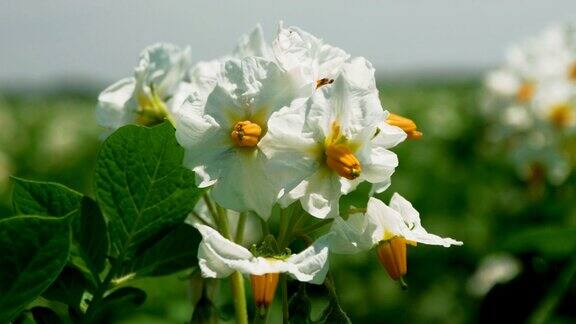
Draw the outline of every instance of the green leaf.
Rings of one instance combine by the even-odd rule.
[[[513,233],[510,233],[508,238],[502,244],[504,249],[514,253],[531,252],[536,252],[544,256],[554,258],[563,258],[572,255],[576,249],[576,227],[556,226],[547,226],[541,227],[537,227],[519,230]]]
[[[42,295],[44,298],[63,303],[72,307],[78,309],[81,303],[84,292],[94,290],[91,284],[80,271],[72,267],[66,266],[58,277]]]
[[[70,240],[69,219],[65,217],[60,218],[36,216],[18,216],[0,220],[0,271],[0,319],[0,323],[6,322],[13,318],[29,303],[41,294],[57,277],[67,261],[70,247]]]
[[[290,298],[288,307],[289,309],[289,323],[312,323],[311,318],[311,314],[312,308],[310,299],[307,294],[306,289],[306,283],[300,283],[298,291]]]
[[[14,185],[12,196],[12,201],[15,212],[19,214],[30,215],[61,216],[65,216],[71,212],[79,209],[82,196],[81,194],[60,184],[48,182],[41,182],[22,179],[13,177]]]
[[[58,324],[63,323],[63,322],[57,314],[51,309],[47,307],[42,307],[38,306],[31,309],[32,314],[34,319],[37,324]]]
[[[176,226],[182,223],[187,215],[193,208],[202,190],[195,188],[193,172],[182,167],[183,149],[177,144],[173,128],[168,122],[151,128],[129,125],[121,128],[107,138],[99,154],[96,165],[95,184],[96,197],[108,223],[113,255],[117,256],[130,256],[140,244],[152,242],[162,237]]]
[[[159,241],[150,247],[145,247],[140,251],[136,252],[135,256],[124,270],[124,274],[134,273],[138,276],[158,276],[171,274],[197,265],[197,256],[198,246],[201,239],[199,232],[191,225],[184,223],[167,234]]]
[[[131,306],[136,307],[141,305],[145,302],[147,295],[143,290],[133,287],[122,287],[114,291],[104,298],[103,303],[106,307],[118,307],[122,309],[126,306]]]
[[[104,268],[107,255],[109,248],[109,240],[105,220],[96,202],[88,197],[82,197],[80,209],[72,224],[74,243],[71,250],[70,262],[84,272],[90,274],[90,278],[97,279],[99,274]]]
[[[93,281],[97,280],[99,273],[104,269],[109,243],[105,221],[96,202],[69,188],[57,183],[41,182],[14,178],[13,203],[15,211],[24,214],[31,214],[60,217],[72,213],[72,225],[73,239],[70,256],[70,263],[75,266]]]

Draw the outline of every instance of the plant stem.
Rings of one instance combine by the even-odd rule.
[[[529,323],[535,324],[546,323],[548,319],[553,313],[561,299],[565,294],[567,289],[571,287],[570,283],[576,275],[576,257],[573,257],[560,274],[542,301],[530,317]]]
[[[105,278],[102,283],[95,292],[89,304],[84,317],[81,322],[84,323],[91,323],[93,320],[97,310],[104,297],[104,294],[107,292],[108,288],[124,257],[122,254],[116,260],[108,272]]]
[[[236,232],[235,241],[236,243],[241,244],[243,239],[245,224],[247,216],[246,212],[242,212],[244,213],[240,213]]]
[[[236,323],[241,324],[247,324],[248,320],[246,298],[244,283],[244,279],[239,271],[235,271],[230,277],[235,308],[236,319]],[[223,236],[231,240],[233,239],[229,229],[227,217],[227,213],[225,209],[219,206],[216,207],[217,213],[217,220],[218,227]]]
[[[282,300],[282,304],[283,324],[287,324],[289,320],[288,297],[287,284],[287,275],[282,273],[281,278],[281,290]]]
[[[246,299],[244,280],[241,273],[237,271],[235,271],[230,278],[231,279],[232,291],[234,302],[236,318],[236,323],[241,324],[247,324],[248,322],[247,306]]]

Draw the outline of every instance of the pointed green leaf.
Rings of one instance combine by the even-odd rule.
[[[6,322],[14,317],[29,303],[41,294],[57,277],[67,261],[70,247],[70,239],[69,220],[65,217],[60,218],[36,216],[18,216],[0,220],[0,261],[0,311],[0,323]]]
[[[184,223],[167,234],[159,241],[150,247],[146,247],[137,252],[127,267],[124,271],[125,274],[134,273],[139,276],[158,276],[171,274],[197,265],[197,256],[198,246],[201,239],[199,232],[191,225]]]
[[[12,196],[12,201],[15,212],[19,214],[28,215],[63,216],[80,208],[81,194],[58,183],[43,182],[27,180],[13,177],[14,185]]]
[[[98,202],[108,222],[109,231],[114,256],[133,254],[140,244],[154,242],[183,222],[186,216],[193,208],[201,192],[194,184],[194,172],[182,167],[183,150],[176,142],[174,129],[168,122],[151,128],[132,125],[122,127],[106,139],[99,154],[96,166],[95,183],[95,190]]]
[[[106,259],[109,248],[109,240],[105,221],[100,209],[95,201],[87,197],[82,197],[80,209],[72,224],[74,243],[71,250],[71,262],[81,270],[86,273],[90,273],[93,278],[98,278],[98,274],[104,269]]]

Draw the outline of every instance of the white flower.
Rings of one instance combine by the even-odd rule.
[[[223,76],[225,62],[230,59],[242,59],[248,57],[257,57],[272,61],[274,60],[271,47],[265,40],[263,34],[262,28],[259,24],[248,34],[242,35],[239,39],[237,45],[232,54],[223,56],[223,57],[207,61],[201,61],[196,63],[188,72],[188,78],[191,85],[192,89],[188,94],[201,104],[205,101],[216,85],[218,84],[222,87],[229,89],[235,86],[232,84],[228,84]]]
[[[124,125],[134,122],[147,125],[157,123],[166,118],[171,119],[173,114],[180,106],[190,90],[190,85],[183,82],[183,78],[190,65],[190,48],[182,49],[170,44],[155,44],[145,49],[140,56],[138,65],[135,69],[134,76],[122,79],[108,87],[99,95],[96,114],[98,124],[112,131]]]
[[[448,247],[452,245],[461,245],[462,242],[447,238],[443,238],[427,232],[421,225],[419,214],[406,199],[396,193],[392,197],[389,208],[380,200],[370,197],[365,214],[356,214],[350,215],[348,220],[344,221],[341,217],[337,217],[332,225],[330,241],[330,250],[335,253],[348,254],[355,253],[377,247],[378,258],[392,279],[399,280],[404,285],[402,278],[407,272],[407,253],[406,248],[407,244],[415,245],[419,243]]]
[[[381,242],[397,237],[403,238],[409,242],[414,242],[447,247],[454,245],[461,245],[462,242],[428,233],[421,224],[419,213],[413,208],[412,204],[396,192],[390,202],[390,206],[375,198],[370,197],[365,214],[352,214],[346,222],[340,217],[336,218],[331,230],[334,234],[331,238],[330,250],[335,253],[346,254],[355,253],[373,248]]]
[[[280,22],[277,36],[273,43],[273,52],[279,64],[288,71],[296,69],[300,69],[304,81],[308,83],[314,88],[330,83],[338,76],[344,63],[351,55],[338,48],[324,43],[322,40],[296,27],[290,27],[284,28],[283,23]]]
[[[323,87],[317,91],[306,101],[298,101],[273,115],[270,120],[268,132],[261,142],[261,148],[270,159],[282,165],[281,169],[291,169],[293,175],[291,183],[283,183],[284,193],[281,203],[285,206],[299,199],[304,209],[313,216],[320,218],[332,217],[338,214],[338,204],[340,196],[351,191],[363,180],[376,184],[388,181],[398,163],[396,155],[388,150],[405,139],[406,135],[400,128],[386,124],[387,113],[381,107],[374,79],[374,70],[369,62],[362,58],[357,58],[343,66],[342,72],[330,87]]]
[[[284,175],[289,176],[285,170],[275,168],[261,151],[260,138],[270,130],[268,123],[269,116],[301,96],[301,91],[293,80],[292,76],[279,68],[275,63],[260,58],[250,57],[242,60],[230,59],[224,65],[223,81],[218,83],[205,102],[192,97],[185,102],[176,119],[176,137],[186,151],[184,164],[196,172],[198,185],[202,187],[212,186],[211,195],[221,207],[238,211],[254,211],[266,220],[280,190],[279,182]]]
[[[287,273],[299,281],[319,284],[323,283],[329,266],[328,259],[328,238],[324,236],[315,241],[312,245],[300,253],[291,255],[284,259],[280,258],[255,256],[247,249],[225,238],[215,230],[208,226],[197,224],[196,227],[200,232],[203,238],[199,246],[198,254],[199,264],[203,276],[209,278],[224,278],[236,271],[246,274],[261,275],[272,273]]]

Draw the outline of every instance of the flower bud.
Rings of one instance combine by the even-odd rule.
[[[268,308],[272,304],[279,279],[279,273],[267,273],[262,275],[251,275],[251,280],[252,292],[254,300],[255,305],[259,308]]]
[[[405,238],[401,237],[394,237],[394,238],[380,242],[377,248],[378,257],[381,263],[384,267],[389,275],[394,280],[400,280],[407,272],[407,251],[406,246],[407,242]]]
[[[404,117],[396,114],[390,113],[386,121],[389,124],[401,128],[407,135],[408,139],[419,139],[422,137],[422,133],[417,130],[417,126],[413,120]]]
[[[521,103],[525,103],[530,101],[533,97],[536,89],[534,83],[530,82],[525,82],[519,87],[517,92],[516,95],[516,100]]]
[[[256,146],[260,139],[262,131],[261,127],[257,124],[250,121],[240,121],[234,126],[230,136],[235,145],[242,147],[252,147]]]
[[[350,180],[353,180],[359,176],[361,172],[361,167],[360,163],[356,157],[352,152],[346,145],[342,144],[331,144],[326,147],[326,155],[327,157],[326,162],[329,168],[336,172],[341,176],[346,178]]]

